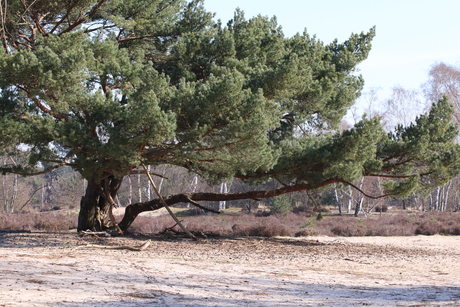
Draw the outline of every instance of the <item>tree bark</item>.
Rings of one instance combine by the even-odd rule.
[[[88,180],[88,183],[85,194],[82,198],[80,204],[80,210],[78,220],[78,225],[77,230],[80,231],[90,230],[95,231],[101,231],[108,228],[107,222],[106,221],[111,204],[106,197],[107,192],[114,200],[121,185],[122,179],[115,178],[112,176],[107,176],[106,179],[99,181]]]
[[[334,193],[336,201],[337,207],[338,205],[339,215],[341,216],[343,215],[342,208],[342,204],[340,199],[338,195],[337,186],[338,185],[334,184]]]
[[[354,216],[357,217],[358,217],[360,212],[361,212],[362,208],[362,204],[364,199],[364,197],[360,191],[358,191],[358,195],[357,197],[355,211]],[[360,181],[359,189],[361,190],[363,185],[364,180],[364,176]]]

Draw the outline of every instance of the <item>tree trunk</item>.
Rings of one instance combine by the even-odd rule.
[[[360,212],[361,212],[362,208],[362,204],[364,199],[362,196],[359,196],[358,201],[357,199],[356,204],[354,216],[357,217],[358,217]]]
[[[85,194],[82,198],[80,204],[80,210],[78,220],[78,225],[77,230],[82,231],[86,230],[101,231],[108,228],[107,219],[109,210],[112,205],[107,199],[108,193],[114,200],[121,185],[122,179],[115,178],[111,175],[106,179],[99,181],[88,180],[88,183]]]
[[[337,184],[334,184],[334,191],[337,207],[338,205],[339,215],[341,216],[343,215],[342,208],[342,204],[340,199],[338,195],[337,186]]]
[[[433,207],[433,211],[438,211],[439,207],[440,193],[440,187],[436,187],[435,192],[435,198]]]
[[[223,182],[220,187],[220,193],[222,194],[226,194],[227,192],[227,184],[224,182]],[[219,210],[223,210],[226,209],[226,201],[219,201]]]
[[[146,201],[149,201],[151,198],[151,185],[149,181],[147,181],[146,184]],[[147,167],[147,170],[150,174],[151,167],[149,164]]]
[[[357,217],[358,217],[360,212],[361,212],[363,200],[364,200],[364,196],[358,191],[358,195],[357,197],[355,211],[354,216]],[[364,176],[360,181],[359,189],[362,190],[363,183],[364,181]]]
[[[138,174],[138,179],[137,177],[138,181],[138,202],[142,202],[142,189],[141,180],[141,176],[142,175]]]
[[[129,187],[128,194],[128,201],[127,205],[131,204],[132,202],[132,181],[130,176],[128,176]]]
[[[348,192],[346,193],[348,197],[347,204],[347,213],[351,213],[352,205],[353,201],[352,192],[352,188],[350,187],[348,187]]]
[[[445,187],[445,191],[443,199],[442,211],[445,212],[447,211],[447,204],[449,196],[449,192],[452,182],[453,181],[449,181],[447,185]]]

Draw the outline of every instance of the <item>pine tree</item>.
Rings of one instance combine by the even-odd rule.
[[[347,132],[335,133],[338,124],[360,93],[364,81],[356,72],[356,66],[368,56],[376,29],[353,35],[346,41],[327,44],[305,33],[286,38],[275,18],[259,16],[247,20],[240,9],[226,25],[213,21],[213,15],[204,9],[202,1],[162,0],[111,1],[77,0],[57,1],[33,0],[11,0],[1,10],[0,93],[0,154],[13,155],[19,151],[28,151],[28,163],[3,167],[1,171],[26,175],[42,173],[68,164],[89,182],[80,207],[79,230],[104,228],[106,219],[124,177],[143,164],[156,166],[164,164],[181,166],[214,182],[236,177],[255,183],[274,178],[283,183],[283,187],[275,190],[240,193],[192,193],[166,196],[167,203],[207,201],[224,201],[248,198],[270,197],[295,191],[313,189],[337,182],[348,184],[363,176],[382,176],[390,179],[387,188],[389,194],[404,195],[415,189],[438,184],[458,173],[458,147],[453,143],[457,130],[451,122],[452,109],[445,99],[433,107],[430,114],[419,118],[414,125],[399,128],[394,134],[386,135],[377,119],[365,119]],[[157,209],[163,206],[157,199],[128,206],[120,227],[126,230],[140,212]]]

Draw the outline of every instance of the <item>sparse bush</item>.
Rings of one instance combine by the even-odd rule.
[[[322,206],[317,206],[316,207],[315,206],[313,210],[314,212],[323,213],[328,213],[332,212],[326,207]]]
[[[415,234],[420,235],[433,235],[438,233],[439,229],[435,223],[431,222],[427,221],[429,222],[425,222],[421,223],[417,228],[416,227]]]
[[[318,231],[316,229],[312,228],[305,228],[301,230],[297,232],[296,232],[294,236],[296,237],[300,237],[315,236],[319,235]]]
[[[302,205],[296,206],[292,208],[292,212],[296,214],[303,214],[311,216],[313,213],[313,209],[309,206],[304,204]]]
[[[272,213],[270,211],[262,210],[258,210],[255,215],[257,217],[267,217],[271,215]]]
[[[283,214],[289,211],[291,207],[291,205],[288,194],[283,194],[272,198],[269,203],[269,208],[271,213],[274,214]]]
[[[387,212],[388,210],[388,206],[384,204],[383,205],[379,205],[374,208],[374,211],[377,212]]]

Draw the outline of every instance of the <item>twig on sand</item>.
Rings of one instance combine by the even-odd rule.
[[[146,250],[150,245],[151,241],[150,239],[146,241],[140,246],[138,247],[124,245],[122,246],[112,246],[100,245],[90,244],[78,246],[73,249],[76,250],[74,249],[87,248],[92,248],[105,249],[122,250],[141,251],[142,251]]]

